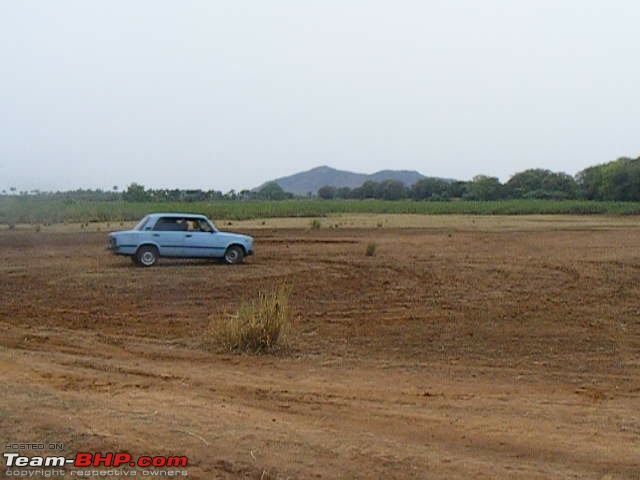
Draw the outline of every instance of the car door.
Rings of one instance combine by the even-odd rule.
[[[156,222],[151,233],[151,238],[159,247],[159,252],[161,256],[176,257],[180,257],[185,255],[184,246],[184,238],[187,233],[187,226],[186,219],[181,217],[160,217]]]
[[[183,248],[184,246],[185,256],[194,257],[221,257],[224,255],[225,247],[223,240],[206,220],[199,218],[191,218],[186,220],[189,227],[184,239]]]

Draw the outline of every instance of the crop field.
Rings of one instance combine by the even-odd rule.
[[[491,215],[532,214],[565,214],[584,215],[591,214],[640,215],[640,202],[609,202],[570,200],[565,201],[543,200],[509,200],[476,202],[472,201],[447,201],[437,202],[405,200],[394,201],[374,200],[335,200],[305,199],[274,201],[258,200],[224,200],[205,203],[201,202],[142,202],[55,200],[26,196],[12,197],[0,197],[0,225],[12,225],[20,223],[45,224],[66,222],[75,223],[134,221],[151,212],[184,211],[204,214],[214,219],[237,220],[279,217],[307,217],[354,213],[359,214],[431,214],[436,215],[459,214]]]
[[[127,451],[135,455],[188,455],[189,479],[250,479],[370,478],[375,479],[640,479],[640,220],[635,216],[581,215],[482,216],[338,215],[326,210],[319,230],[310,229],[310,219],[272,219],[264,211],[237,214],[232,208],[263,207],[235,202],[224,215],[213,205],[188,207],[228,220],[218,226],[254,235],[257,254],[239,266],[192,260],[163,260],[153,269],[136,268],[127,259],[107,254],[105,232],[79,226],[87,212],[62,213],[71,224],[38,228],[21,224],[38,218],[19,218],[15,229],[0,229],[0,368],[3,384],[0,399],[0,436],[8,440],[62,442],[75,451]],[[217,353],[202,346],[209,323],[273,284],[289,283],[295,321],[288,348],[274,355]],[[417,208],[457,208],[458,203],[379,202],[383,205],[411,205]],[[370,242],[377,244],[373,255],[364,255]],[[140,217],[137,204],[128,214]],[[97,215],[97,222],[116,221]],[[334,205],[318,201],[307,205]]]

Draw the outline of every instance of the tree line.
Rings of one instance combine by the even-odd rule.
[[[319,189],[318,196],[325,199],[343,198],[348,199],[362,199],[369,198],[391,200],[407,199],[441,201],[457,199],[482,201],[508,199],[547,199],[560,200],[578,199],[612,201],[640,201],[640,157],[635,159],[623,158],[604,164],[590,167],[580,172],[574,177],[568,174],[544,169],[529,169],[515,174],[506,183],[501,183],[497,177],[477,175],[470,181],[454,181],[430,177],[423,178],[409,187],[396,180],[388,180],[381,182],[366,181],[362,186],[354,188],[325,186]]]
[[[395,200],[406,199],[440,201],[456,199],[482,201],[506,199],[578,199],[612,201],[640,201],[640,157],[635,159],[624,157],[611,162],[586,168],[574,176],[568,174],[544,169],[530,169],[514,174],[506,183],[501,183],[497,177],[478,175],[469,181],[459,181],[430,177],[426,177],[409,186],[398,180],[386,180],[381,182],[367,181],[356,188],[324,186],[318,190],[317,197],[324,199],[374,199]],[[141,202],[156,201],[181,202],[210,202],[220,200],[281,200],[294,198],[294,194],[284,191],[276,182],[269,182],[259,189],[223,192],[215,190],[187,189],[151,189],[134,182],[122,191],[115,185],[111,190],[83,189],[63,192],[19,191],[12,187],[9,192],[3,191],[4,196],[26,195],[73,202],[77,200],[96,200]]]

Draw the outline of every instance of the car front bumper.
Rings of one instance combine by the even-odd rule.
[[[106,249],[116,255],[131,255],[135,254],[136,249],[136,245],[128,245],[118,244],[116,240],[112,238],[108,242]]]

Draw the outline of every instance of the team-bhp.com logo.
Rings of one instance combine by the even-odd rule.
[[[186,467],[189,459],[185,456],[144,456],[138,457],[135,461],[129,453],[122,452],[112,453],[110,452],[105,454],[97,453],[77,453],[74,458],[68,459],[66,457],[46,456],[38,456],[30,457],[22,456],[17,453],[4,453],[6,467],[60,467],[69,465],[77,467],[97,467],[102,466],[115,468],[124,466],[137,467]]]

